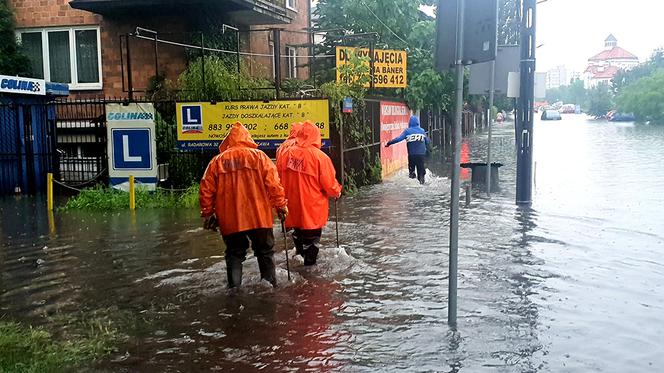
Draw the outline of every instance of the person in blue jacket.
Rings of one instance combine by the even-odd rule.
[[[415,116],[411,116],[409,122],[409,127],[404,130],[401,135],[387,142],[385,146],[388,147],[401,141],[406,140],[407,144],[409,177],[413,179],[416,177],[415,171],[417,170],[417,178],[420,183],[423,184],[425,180],[425,159],[428,153],[429,144],[429,140],[424,129],[420,125],[419,119]]]

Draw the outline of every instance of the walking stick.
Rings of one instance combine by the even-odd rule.
[[[289,264],[289,260],[287,242],[287,237],[286,233],[284,220],[281,220],[281,226],[283,235],[284,245],[284,252],[285,250],[287,268],[288,280],[290,283],[291,279]]]
[[[336,236],[336,243],[337,249],[339,246],[339,236],[338,217],[337,200],[335,197],[334,202],[335,218]]]

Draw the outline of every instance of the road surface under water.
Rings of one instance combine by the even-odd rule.
[[[245,262],[244,289],[235,295],[227,292],[221,239],[201,229],[197,211],[139,211],[135,213],[57,212],[51,224],[40,200],[3,200],[0,230],[0,315],[56,329],[68,318],[107,315],[129,338],[117,353],[92,368],[101,371],[181,372],[190,371],[313,371],[370,372],[377,371],[450,372],[653,372],[664,368],[664,208],[664,174],[660,166],[664,153],[664,127],[596,122],[573,114],[558,122],[535,123],[536,184],[532,209],[518,209],[514,204],[515,165],[513,124],[497,126],[493,151],[496,160],[505,164],[500,173],[502,191],[488,200],[478,191],[470,206],[461,208],[458,333],[446,326],[449,216],[449,181],[431,163],[427,184],[421,187],[402,172],[339,202],[339,227],[342,250],[335,248],[333,219],[326,231],[318,267],[304,270],[298,258],[291,258],[294,282],[287,282],[283,252],[278,253],[280,289],[274,290],[258,281],[258,268],[252,256]],[[487,139],[481,134],[464,141],[464,160],[483,160]],[[284,245],[279,231],[275,231],[279,249]]]

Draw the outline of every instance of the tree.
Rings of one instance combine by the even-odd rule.
[[[616,99],[619,109],[623,112],[630,113],[634,113],[639,120],[652,121],[660,124],[664,124],[664,69],[658,69],[650,75],[642,78],[634,82],[625,88]]]
[[[569,85],[556,88],[548,89],[546,92],[546,98],[549,103],[552,103],[560,101],[567,104],[584,104],[586,101],[587,92],[582,81],[579,79],[575,79]]]
[[[520,43],[520,9],[521,1],[517,0],[499,0],[499,7],[498,30],[497,40],[499,45],[515,45]]]
[[[402,96],[407,99],[412,108],[419,109],[426,107],[448,110],[454,98],[454,78],[450,72],[439,73],[434,67],[434,57],[436,37],[436,21],[419,10],[421,5],[431,5],[436,2],[432,0],[320,0],[314,13],[318,18],[318,28],[325,30],[344,30],[340,32],[328,32],[324,42],[324,49],[327,54],[334,54],[334,46],[345,44],[367,46],[367,41],[361,42],[356,39],[342,39],[343,35],[373,32],[379,33],[379,39],[375,47],[389,49],[408,50],[408,87],[404,89],[377,91],[382,94]],[[518,40],[520,0],[500,0],[499,35],[499,44],[516,44]],[[334,68],[332,59],[325,59],[326,67],[330,72]],[[328,72],[327,80],[334,79],[334,74]]]
[[[586,104],[587,108],[586,112],[596,118],[604,117],[613,107],[613,97],[610,86],[606,83],[601,83],[589,90],[588,91]]]
[[[30,63],[27,57],[21,53],[20,49],[16,41],[14,19],[6,0],[0,0],[0,73],[7,75],[19,75],[26,76],[30,75]]]
[[[644,63],[637,66],[629,70],[620,70],[616,76],[612,79],[612,85],[614,94],[618,95],[631,84],[642,78],[647,77],[657,70],[664,68],[664,49],[661,48],[654,51],[650,59]]]

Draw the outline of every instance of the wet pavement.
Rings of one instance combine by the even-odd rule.
[[[449,215],[449,182],[439,164],[430,164],[426,185],[420,185],[402,172],[339,202],[340,249],[335,248],[333,219],[324,234],[324,248],[316,268],[305,269],[298,258],[290,258],[294,281],[288,284],[283,251],[278,253],[280,286],[276,291],[261,283],[253,256],[246,260],[243,290],[236,294],[227,292],[222,243],[218,236],[202,230],[196,210],[105,213],[76,212],[56,213],[50,220],[41,201],[6,199],[0,202],[0,315],[57,329],[64,317],[92,314],[106,314],[129,339],[115,354],[93,368],[102,371],[181,372],[198,371],[330,371],[353,372],[396,371],[525,372],[658,371],[664,364],[664,199],[661,160],[664,156],[664,128],[590,121],[584,116],[570,115],[558,122],[535,122],[536,181],[533,208],[519,209],[514,204],[514,140],[512,123],[497,126],[493,151],[496,161],[506,164],[500,171],[502,191],[488,200],[478,191],[470,206],[461,208],[458,333],[451,332],[446,325]],[[464,159],[481,162],[486,151],[486,137],[481,133],[464,142]],[[275,231],[279,249],[284,245],[279,232]]]

